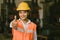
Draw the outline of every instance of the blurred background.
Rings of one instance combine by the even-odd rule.
[[[32,19],[30,20],[37,24],[37,30],[38,40],[60,40],[60,0],[0,0],[0,40],[12,40],[11,28],[9,26],[10,22],[13,20],[13,16],[17,13],[16,8],[21,1],[26,1],[29,5],[31,7],[31,11],[29,17],[29,19]]]

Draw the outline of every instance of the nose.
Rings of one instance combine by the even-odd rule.
[[[25,14],[25,12],[23,11],[20,13]]]
[[[24,11],[19,12],[22,14],[23,14],[27,13]]]

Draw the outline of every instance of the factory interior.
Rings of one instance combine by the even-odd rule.
[[[14,19],[14,15],[17,14],[16,7],[17,9],[17,7],[20,2],[24,1],[28,3],[31,9],[29,17],[29,19],[37,25],[37,40],[60,40],[60,0],[0,0],[0,40],[12,40],[12,29],[8,26],[10,26],[10,22]]]

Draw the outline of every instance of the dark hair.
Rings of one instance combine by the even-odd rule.
[[[16,12],[22,11],[25,11],[29,13],[31,12],[28,10],[20,10]]]

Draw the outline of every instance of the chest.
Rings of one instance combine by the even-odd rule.
[[[25,24],[19,21],[17,26],[22,29],[29,30],[33,30],[33,26],[34,27],[31,23],[27,24]]]

